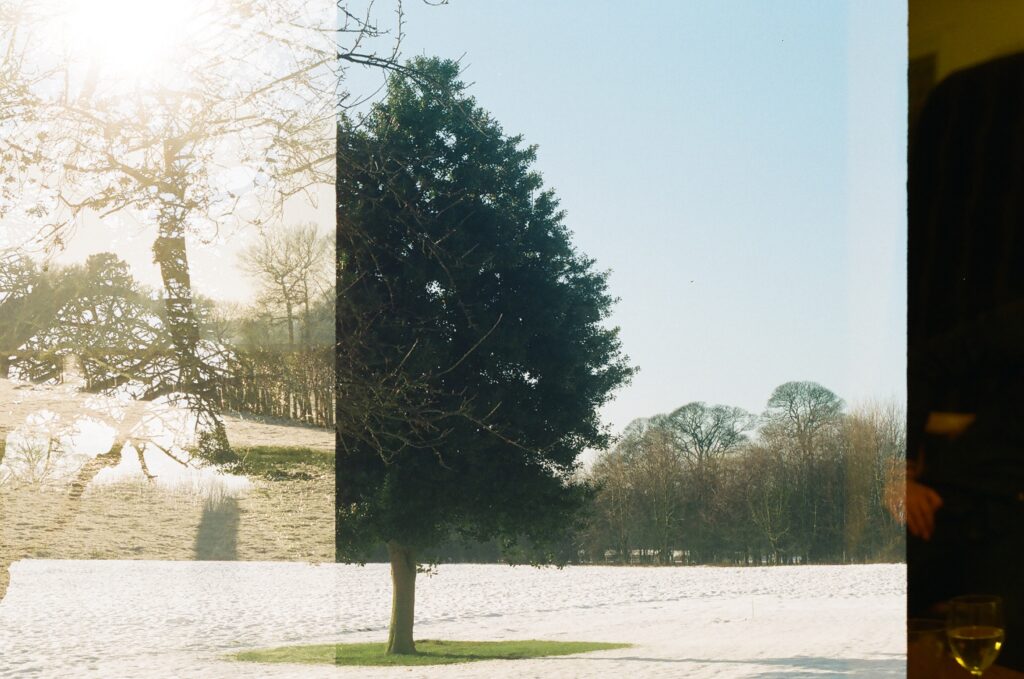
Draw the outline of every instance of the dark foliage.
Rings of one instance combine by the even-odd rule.
[[[532,168],[536,149],[504,134],[500,126],[465,93],[454,62],[420,58],[410,63],[418,77],[392,76],[388,95],[360,124],[346,123],[340,128],[338,150],[338,442],[338,550],[341,560],[364,560],[380,542],[394,541],[418,550],[437,544],[453,533],[479,541],[502,538],[506,548],[519,537],[530,542],[535,560],[554,559],[553,549],[588,496],[588,487],[575,479],[578,455],[586,447],[603,447],[609,440],[598,419],[598,409],[634,372],[621,353],[617,332],[604,326],[613,301],[606,289],[606,275],[573,248],[555,197]]]

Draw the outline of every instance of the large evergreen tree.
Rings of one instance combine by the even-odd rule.
[[[391,77],[387,96],[358,124],[345,123],[340,127],[338,153],[339,341],[338,552],[341,560],[362,561],[381,543],[388,545],[394,589],[389,653],[415,653],[412,631],[417,556],[453,533],[478,540],[501,538],[506,546],[528,546],[535,561],[549,561],[588,493],[575,477],[578,456],[585,448],[605,446],[608,434],[599,422],[598,409],[634,372],[621,352],[617,331],[604,325],[614,301],[607,291],[605,274],[574,249],[554,192],[543,189],[540,175],[531,169],[536,149],[509,135],[466,92],[454,62],[420,58],[411,62],[409,72]]]

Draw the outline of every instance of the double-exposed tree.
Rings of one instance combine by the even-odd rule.
[[[217,359],[204,349],[200,303],[193,288],[189,251],[219,243],[247,225],[268,228],[279,222],[286,201],[314,194],[312,186],[332,183],[337,109],[364,100],[346,89],[345,67],[403,70],[397,59],[403,21],[401,0],[386,3],[312,0],[197,0],[114,2],[81,2],[77,0],[18,0],[0,3],[0,250],[49,255],[64,249],[84,220],[100,220],[113,229],[148,233],[162,280],[160,322],[173,365],[167,379],[146,396],[173,393],[197,414],[200,458],[215,459],[229,447],[211,379]],[[11,334],[0,316],[0,349],[23,344],[67,301],[50,296],[44,276],[30,303],[4,305],[0,313],[31,311]],[[0,578],[5,578],[11,553],[0,545]],[[122,445],[118,442],[103,463],[116,464]]]
[[[11,356],[19,347],[51,322],[52,316],[62,302],[53,288],[53,277],[45,275],[33,261],[22,253],[12,250],[0,253],[0,332],[0,379],[8,376]]]
[[[135,281],[126,262],[109,252],[91,254],[82,265],[61,267],[41,279],[47,283],[49,306],[37,295],[35,310],[47,309],[50,313],[39,321],[30,337],[24,338],[9,358],[19,377],[37,382],[58,378],[67,360],[78,363],[89,388],[94,391],[108,391],[119,386],[140,398],[147,399],[174,390],[178,380],[169,338],[160,315],[160,305],[150,297],[151,293]],[[197,346],[204,354],[204,365],[221,373],[232,359],[228,348],[215,342],[203,341]]]
[[[189,243],[210,243],[242,225],[271,223],[287,199],[317,183],[329,183],[336,86],[336,48],[331,9],[311,0],[190,1],[177,3],[97,4],[39,0],[2,15],[6,52],[24,57],[22,72],[45,71],[47,78],[33,81],[21,118],[8,124],[13,133],[3,139],[4,183],[21,185],[19,204],[7,212],[8,229],[19,233],[22,246],[54,251],[69,241],[82,218],[120,219],[152,229],[154,260],[161,270],[164,320],[177,367],[175,388],[199,414],[212,452],[227,446],[205,363],[188,255]]]
[[[605,326],[613,301],[606,289],[607,275],[574,249],[555,196],[532,168],[537,151],[510,135],[466,93],[455,62],[419,58],[408,65],[415,76],[397,74],[389,80],[388,95],[359,122],[344,122],[338,134],[338,270],[338,554],[344,560],[361,561],[380,543],[388,545],[394,589],[389,653],[414,653],[412,633],[417,556],[451,534],[529,548],[533,559],[548,562],[589,493],[577,476],[577,456],[587,447],[603,447],[608,439],[597,410],[633,372],[622,355],[616,331]]]

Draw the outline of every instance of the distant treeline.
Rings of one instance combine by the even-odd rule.
[[[886,491],[902,488],[905,453],[904,412],[898,405],[868,405],[847,412],[841,399],[826,388],[811,382],[790,382],[775,389],[762,416],[754,416],[738,408],[694,402],[668,413],[631,422],[614,447],[600,454],[585,476],[594,489],[587,515],[552,555],[559,561],[590,564],[763,565],[884,562],[905,560],[905,528],[899,518],[903,512],[899,494]],[[497,541],[481,543],[454,537],[425,558],[441,562],[497,562],[505,558]],[[530,560],[528,549],[517,560]]]
[[[586,560],[593,562],[722,564],[839,563],[904,560],[904,525],[890,513],[902,513],[896,495],[886,490],[900,487],[905,463],[905,428],[902,408],[874,404],[845,413],[842,401],[826,388],[810,382],[791,382],[776,388],[763,415],[756,419],[736,408],[691,403],[669,414],[632,423],[616,447],[600,456],[589,474],[597,488],[591,520],[579,543]]]

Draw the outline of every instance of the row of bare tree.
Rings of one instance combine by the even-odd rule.
[[[760,418],[734,407],[690,403],[669,414],[636,421],[627,428],[617,445],[600,456],[589,473],[596,488],[591,522],[580,540],[589,561],[681,563],[840,563],[903,559],[904,532],[898,508],[887,502],[887,490],[898,486],[905,463],[904,412],[895,405],[868,405],[847,412],[837,395],[813,382],[789,382],[776,388]]]
[[[237,359],[230,378],[218,384],[219,405],[226,411],[240,411],[290,420],[323,427],[334,427],[336,414],[334,349],[329,346],[291,351],[268,350],[255,348],[237,351]]]

